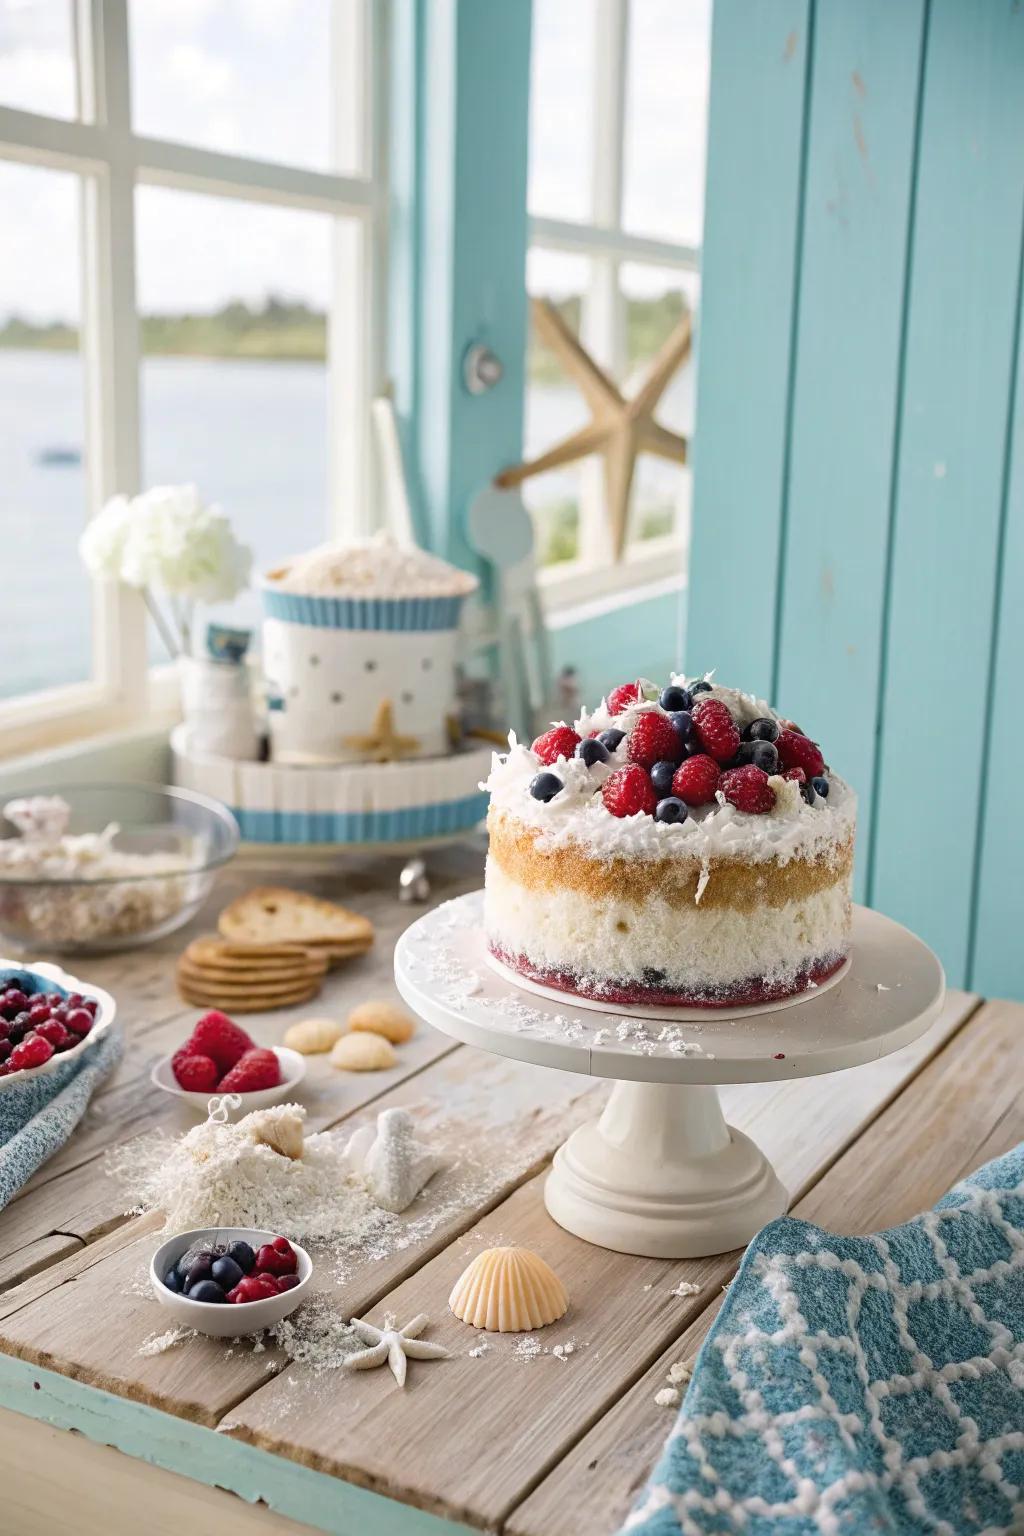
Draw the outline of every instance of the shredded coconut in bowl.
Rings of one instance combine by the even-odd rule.
[[[266,581],[273,589],[302,595],[380,598],[459,596],[472,592],[478,586],[477,578],[418,548],[398,544],[391,534],[381,533],[367,539],[327,544],[292,558],[285,565],[267,573]]]

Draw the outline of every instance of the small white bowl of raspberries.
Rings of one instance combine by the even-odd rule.
[[[240,1025],[218,1010],[203,1014],[182,1046],[153,1065],[151,1079],[158,1088],[187,1102],[205,1116],[211,1096],[238,1095],[241,1104],[235,1111],[239,1116],[289,1099],[305,1074],[305,1059],[300,1053],[284,1046],[260,1047]]]
[[[253,1228],[194,1229],[171,1237],[158,1248],[150,1263],[150,1280],[156,1298],[182,1326],[215,1337],[231,1337],[259,1332],[293,1313],[309,1290],[314,1266],[306,1250],[282,1236]]]
[[[69,1061],[79,1058],[97,1044],[115,1019],[116,1005],[109,992],[80,981],[53,964],[34,962],[24,965],[0,958],[0,1091],[34,1077],[52,1074]]]

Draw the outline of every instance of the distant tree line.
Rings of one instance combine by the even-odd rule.
[[[178,355],[226,358],[320,361],[326,359],[327,331],[325,314],[305,303],[271,296],[259,307],[236,300],[213,312],[145,315],[140,318],[140,347],[145,355]],[[626,326],[629,366],[652,355],[685,310],[686,300],[680,291],[671,291],[653,298],[627,299]],[[12,314],[0,328],[0,348],[72,351],[78,346],[78,328],[62,320],[38,324]],[[531,341],[528,359],[529,378],[536,383],[557,383],[563,375],[553,356]],[[557,306],[573,329],[578,331],[582,304],[579,295],[560,299]]]

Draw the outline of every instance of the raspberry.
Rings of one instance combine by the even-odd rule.
[[[268,1272],[274,1275],[296,1272],[297,1268],[297,1255],[287,1242],[284,1250],[278,1248],[277,1240],[272,1244],[264,1244],[257,1250],[255,1263],[257,1272]]]
[[[14,1071],[42,1066],[54,1053],[54,1047],[43,1037],[33,1032],[29,1034],[17,1045],[13,1048],[9,1061],[10,1069]]]
[[[206,1055],[178,1052],[172,1059],[172,1072],[179,1087],[188,1092],[207,1092],[216,1087],[220,1076],[220,1070],[212,1059]]]
[[[647,774],[640,766],[635,764],[614,772],[606,779],[601,792],[604,805],[611,815],[622,818],[642,812],[651,816],[656,808],[657,797]]]
[[[627,741],[627,755],[630,761],[648,769],[662,761],[679,762],[683,752],[683,743],[681,737],[667,716],[653,712],[640,714],[636,721]]]
[[[754,814],[763,814],[773,809],[776,801],[775,791],[770,786],[767,773],[751,764],[728,770],[722,774],[719,786],[727,801],[743,812]]]
[[[719,700],[703,699],[695,704],[692,715],[700,742],[705,751],[720,764],[727,763],[735,757],[740,745],[739,731],[726,705]]]
[[[718,765],[713,758],[705,754],[697,754],[684,762],[677,768],[672,781],[672,794],[692,807],[713,802],[719,785],[720,773]]]
[[[643,700],[643,691],[642,682],[637,681],[616,687],[608,697],[607,704],[609,713],[614,716],[622,713],[631,705]]]
[[[818,745],[809,738],[795,731],[782,730],[775,743],[783,769],[802,768],[808,778],[820,775],[824,772],[825,765],[823,756]]]
[[[784,771],[783,778],[790,781],[795,781],[802,785],[806,784],[807,780],[807,776],[803,768],[799,767],[795,767]]]
[[[557,725],[539,737],[532,743],[532,751],[544,765],[550,765],[556,762],[559,757],[567,758],[572,757],[581,739],[575,731],[566,725]]]
[[[220,1091],[241,1093],[257,1091],[278,1086],[281,1080],[279,1062],[275,1052],[265,1048],[253,1048],[248,1050],[223,1078],[218,1085]]]
[[[254,1042],[244,1030],[220,1011],[211,1011],[203,1016],[196,1025],[186,1048],[189,1054],[209,1057],[222,1073],[232,1069],[245,1053],[254,1048]]]

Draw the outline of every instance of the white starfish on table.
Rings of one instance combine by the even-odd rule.
[[[347,1368],[359,1370],[373,1368],[387,1362],[399,1386],[405,1385],[408,1358],[427,1360],[449,1358],[449,1352],[442,1345],[419,1339],[419,1335],[427,1325],[429,1320],[426,1314],[419,1314],[400,1330],[388,1325],[382,1329],[358,1319],[351,1319],[351,1325],[357,1337],[369,1347],[348,1357],[345,1362]],[[386,1323],[393,1322],[393,1318],[385,1318]]]

